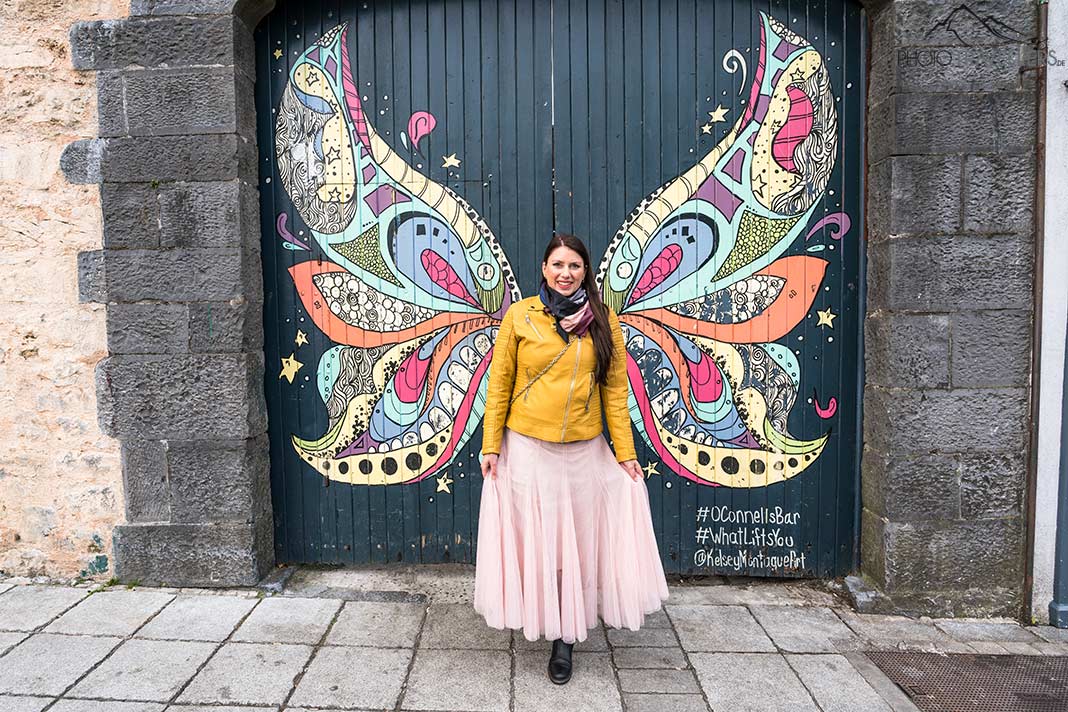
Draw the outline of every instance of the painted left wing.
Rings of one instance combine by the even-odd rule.
[[[289,270],[302,304],[318,328],[337,345],[321,355],[316,382],[329,416],[328,431],[312,439],[294,433],[291,443],[305,462],[328,478],[358,484],[387,484],[420,480],[440,470],[468,440],[483,416],[486,377],[492,346],[501,316],[520,295],[512,271],[497,241],[483,219],[458,195],[421,174],[387,145],[363,112],[347,53],[347,27],[340,24],[303,52],[293,67],[278,109],[275,137],[279,173],[290,198],[325,258],[300,261]]]
[[[626,340],[632,419],[647,443],[676,474],[700,483],[742,487],[762,486],[796,476],[818,458],[829,436],[806,440],[790,436],[786,420],[796,400],[800,382],[800,366],[792,350],[778,342],[808,314],[828,263],[810,255],[783,256],[813,215],[833,168],[837,151],[837,119],[827,71],[819,54],[805,40],[774,19],[760,13],[761,43],[744,112],[719,144],[690,169],[657,189],[636,207],[612,240],[596,276],[606,303],[618,311]]]

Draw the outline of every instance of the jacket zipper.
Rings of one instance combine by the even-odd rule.
[[[581,340],[580,337],[577,341],[576,359],[569,387],[569,391],[564,413],[563,424],[561,434],[561,442],[565,441],[567,421],[572,398],[572,394],[577,373],[580,362],[581,352]]]
[[[537,329],[533,324],[530,318],[529,314],[525,314],[525,319],[528,324],[535,332],[538,336],[539,340],[543,338],[540,333]]]
[[[584,411],[587,412],[589,411],[589,404],[592,397],[593,390],[595,386],[594,374],[592,372],[590,375],[590,383],[587,395],[585,402]]]

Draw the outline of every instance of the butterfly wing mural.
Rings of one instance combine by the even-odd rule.
[[[763,486],[798,475],[820,456],[829,436],[794,438],[786,426],[800,389],[800,367],[793,351],[777,342],[808,315],[828,263],[812,255],[784,255],[812,218],[834,167],[837,153],[837,115],[823,58],[803,38],[761,12],[761,40],[745,110],[724,138],[690,169],[656,189],[635,208],[612,239],[596,275],[605,301],[619,313],[627,343],[632,419],[644,440],[676,474],[699,483],[740,487]],[[499,320],[520,294],[507,258],[486,222],[457,194],[420,173],[385,142],[363,110],[349,64],[345,25],[338,25],[305,50],[291,68],[275,122],[275,149],[280,180],[323,255],[296,263],[289,271],[303,307],[334,345],[320,357],[315,382],[328,414],[328,430],[312,439],[294,433],[291,443],[303,461],[327,478],[365,485],[415,482],[440,471],[467,442],[482,420],[488,366]]]
[[[280,180],[324,257],[299,261],[288,270],[303,306],[322,333],[336,344],[321,355],[315,381],[328,414],[328,430],[313,440],[294,433],[291,443],[304,462],[329,479],[364,485],[415,482],[440,471],[464,445],[481,422],[489,360],[500,319],[520,293],[501,246],[483,219],[458,194],[426,177],[395,153],[377,132],[363,110],[349,62],[346,25],[338,25],[304,51],[292,67],[275,119],[275,149]]]
[[[800,366],[792,350],[776,342],[792,330],[809,311],[827,268],[826,260],[807,255],[782,256],[808,224],[829,181],[837,153],[837,117],[827,71],[820,55],[805,40],[768,15],[760,13],[761,41],[745,110],[724,138],[691,168],[652,192],[633,210],[610,243],[596,275],[605,301],[620,314],[628,355],[631,418],[648,446],[678,475],[699,483],[737,487],[760,487],[798,475],[820,456],[829,434],[807,440],[791,436],[786,425],[800,388]]]

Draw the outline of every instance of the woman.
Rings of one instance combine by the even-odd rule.
[[[504,316],[493,351],[485,412],[481,467],[483,478],[476,565],[475,608],[493,628],[521,628],[531,642],[543,636],[554,641],[547,671],[553,683],[563,684],[570,680],[572,645],[585,639],[600,615],[608,626],[637,630],[646,614],[659,608],[668,591],[651,521],[647,492],[636,456],[630,425],[625,345],[617,316],[602,303],[592,279],[588,249],[574,235],[556,234],[545,250],[539,295],[513,303]],[[602,408],[615,449],[614,457],[602,435]]]

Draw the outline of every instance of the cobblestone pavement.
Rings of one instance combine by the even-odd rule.
[[[0,582],[0,712],[102,712],[335,710],[645,712],[821,710],[853,712],[917,709],[861,652],[876,649],[1045,655],[1068,655],[1068,631],[1022,626],[1006,620],[937,620],[856,614],[821,583],[714,580],[714,585],[674,585],[664,610],[649,616],[641,631],[595,628],[576,649],[574,679],[565,687],[551,685],[545,673],[549,642],[528,642],[521,634],[489,629],[469,606],[470,569],[426,567],[389,570],[301,571],[270,591],[248,589],[219,591],[110,587],[99,590]]]

